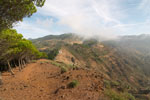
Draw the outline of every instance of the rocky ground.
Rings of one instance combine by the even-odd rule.
[[[60,68],[53,65],[46,60],[42,59],[44,60],[39,60],[35,63],[28,64],[21,72],[17,68],[12,70],[15,72],[15,76],[10,75],[8,72],[2,73],[3,83],[4,84],[0,86],[0,97],[4,99],[5,100],[102,100],[101,98],[103,90],[103,79],[101,74],[93,70],[84,69],[80,69],[70,70],[62,74],[61,75],[61,70]],[[75,80],[79,81],[78,82],[78,84],[76,87],[72,88],[68,87],[68,84]],[[42,63],[40,62],[45,62],[46,63]]]

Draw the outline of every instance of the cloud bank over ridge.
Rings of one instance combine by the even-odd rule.
[[[149,13],[150,9],[149,4],[150,6],[150,1],[148,0],[47,0],[43,8],[38,8],[38,12],[30,19],[26,20],[18,26],[16,27],[19,32],[23,31],[23,33],[27,32],[31,34],[33,33],[36,37],[43,36],[41,35],[55,34],[59,34],[66,33],[70,32],[80,34],[80,35],[88,38],[89,37],[103,37],[107,39],[114,38],[118,35],[132,34],[136,34],[143,33],[148,34],[150,31],[149,27],[150,27]],[[27,27],[31,27],[28,30]]]

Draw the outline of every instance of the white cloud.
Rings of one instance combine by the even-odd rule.
[[[47,0],[44,7],[41,9],[39,9],[39,13],[45,16],[52,16],[57,18],[60,20],[56,23],[60,25],[66,25],[68,26],[73,30],[71,31],[85,36],[96,36],[94,35],[101,36],[110,37],[111,34],[112,36],[112,33],[116,33],[117,31],[112,27],[119,24],[121,24],[121,22],[119,20],[124,17],[120,10],[120,5],[119,7],[120,0],[79,0]],[[114,37],[114,34],[113,35],[112,37]]]
[[[146,15],[150,10],[149,3],[150,5],[150,0],[141,0],[141,2],[140,3],[135,0],[132,1],[128,0],[127,1],[121,0],[46,0],[44,7],[40,8],[38,8],[38,14],[41,16],[51,16],[51,18],[45,18],[47,19],[39,18],[36,20],[37,21],[33,23],[25,22],[22,23],[27,25],[25,26],[21,25],[19,29],[21,30],[21,29],[25,27],[27,28],[23,30],[29,30],[27,31],[36,34],[36,33],[41,34],[54,34],[71,32],[79,34],[82,36],[86,37],[86,38],[95,36],[98,37],[113,38],[117,36],[119,34],[132,34],[132,32],[139,33],[143,30],[143,31],[148,33],[150,30],[145,27],[149,26],[148,22],[147,24],[147,18],[146,21],[142,22],[136,22],[137,18],[133,18],[133,16],[137,16],[129,12],[132,10],[136,12],[140,15],[140,12],[137,11],[144,11]],[[53,33],[52,29],[57,31],[57,33]],[[136,20],[132,22],[134,23],[130,23],[131,20]],[[139,3],[139,7],[135,6],[135,4],[138,5]],[[53,20],[57,19],[57,21]],[[37,37],[39,36],[41,35],[37,35]],[[135,28],[138,27],[138,29]],[[136,7],[138,8],[133,8]],[[64,29],[62,28],[65,27]]]
[[[47,18],[42,20],[38,18],[36,20],[36,24],[40,26],[40,27],[47,28],[51,28],[53,24],[55,24],[52,18],[47,19],[49,18]]]
[[[138,8],[142,10],[143,13],[144,11],[145,15],[149,16],[150,15],[150,0],[141,0],[141,2]],[[149,18],[150,18],[150,17],[149,17]]]

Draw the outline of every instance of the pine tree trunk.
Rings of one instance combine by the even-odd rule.
[[[23,61],[24,66],[25,68],[26,64],[24,60]]]
[[[23,69],[24,68],[23,61],[21,58],[21,68]]]
[[[0,85],[4,84],[3,83],[2,80],[2,76],[0,71]]]
[[[7,62],[9,70],[9,73],[10,71],[13,76],[14,74],[14,72],[13,72],[9,62],[8,60]]]
[[[19,71],[21,71],[21,68],[20,59],[18,60],[19,64]]]
[[[17,67],[17,66],[15,62],[14,60],[13,63],[14,61],[14,66]]]

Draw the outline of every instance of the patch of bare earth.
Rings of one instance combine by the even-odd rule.
[[[75,65],[82,66],[80,65],[85,66],[85,64],[81,59],[80,61],[76,59],[77,58],[73,56],[67,49],[63,48],[62,47],[59,51],[59,54],[56,56],[55,61],[62,62],[66,64],[74,65],[73,64],[73,63],[71,59],[74,58],[75,62]]]
[[[2,78],[3,76],[3,84],[0,88],[0,97],[4,98],[4,100],[99,100],[103,89],[102,88],[102,79],[101,74],[100,74],[95,71],[84,69],[77,69],[68,71],[65,73],[61,74],[60,68],[53,65],[49,63],[39,63],[42,61],[47,61],[45,60],[40,60],[35,63],[29,64],[20,72],[19,73],[18,69],[14,69],[15,73],[15,76],[12,76],[8,73],[3,73]],[[69,88],[67,87],[69,83],[73,81],[74,80],[78,80],[79,84],[74,88]]]

